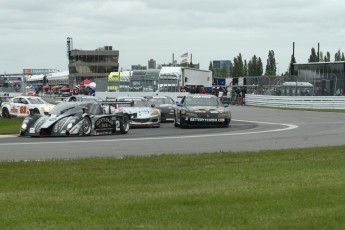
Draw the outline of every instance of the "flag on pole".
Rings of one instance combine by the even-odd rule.
[[[181,63],[188,62],[188,53],[185,53],[181,55]]]

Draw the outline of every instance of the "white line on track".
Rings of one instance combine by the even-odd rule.
[[[86,140],[66,141],[59,141],[41,142],[38,144],[42,145],[43,144],[66,144],[83,143],[106,142],[113,142],[136,141],[158,140],[175,139],[197,138],[206,137],[212,137],[227,136],[240,135],[255,134],[275,132],[285,131],[295,129],[299,127],[297,125],[289,124],[285,124],[266,122],[254,121],[238,120],[234,120],[236,121],[252,123],[256,123],[272,125],[276,125],[287,126],[283,128],[269,130],[259,131],[244,132],[228,133],[216,133],[208,134],[180,136],[166,137],[158,137],[140,138],[118,139],[95,140],[89,140],[91,139]],[[15,143],[0,143],[0,146],[23,145],[37,145],[38,143],[36,142],[17,142]]]
[[[15,137],[19,135],[0,135],[0,138],[4,138]]]

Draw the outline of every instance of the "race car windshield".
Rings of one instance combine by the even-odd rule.
[[[62,103],[57,105],[51,110],[50,114],[59,115],[66,113],[71,114],[79,113],[83,112],[82,107],[77,105],[75,105],[72,103]]]
[[[45,102],[39,98],[28,98],[28,100],[30,103],[31,104],[45,104]]]
[[[213,97],[205,98],[207,97],[186,97],[185,101],[185,105],[188,106],[219,106],[221,105],[218,100],[217,98]]]
[[[79,102],[84,101],[98,101],[98,99],[94,97],[86,97],[88,96],[84,97],[79,97],[74,96],[72,97],[67,101],[81,101]]]
[[[171,99],[167,98],[152,98],[151,100],[150,98],[150,103],[155,105],[158,106],[156,105],[169,104],[174,104],[174,103]]]

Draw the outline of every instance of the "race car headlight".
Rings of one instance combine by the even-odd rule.
[[[156,109],[153,109],[151,113],[151,116],[159,116],[160,114],[160,110]]]
[[[27,123],[23,123],[21,127],[24,131],[25,130],[27,129]]]
[[[70,130],[73,126],[73,123],[72,122],[68,124],[66,128],[68,129],[66,130]]]
[[[29,123],[31,119],[27,118],[25,120],[24,118],[21,128],[22,130],[26,130],[28,127],[28,123]]]

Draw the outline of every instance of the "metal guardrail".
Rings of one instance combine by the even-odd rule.
[[[246,105],[274,107],[289,108],[326,109],[345,109],[345,96],[277,96],[255,95],[251,95],[247,94],[246,97]]]

